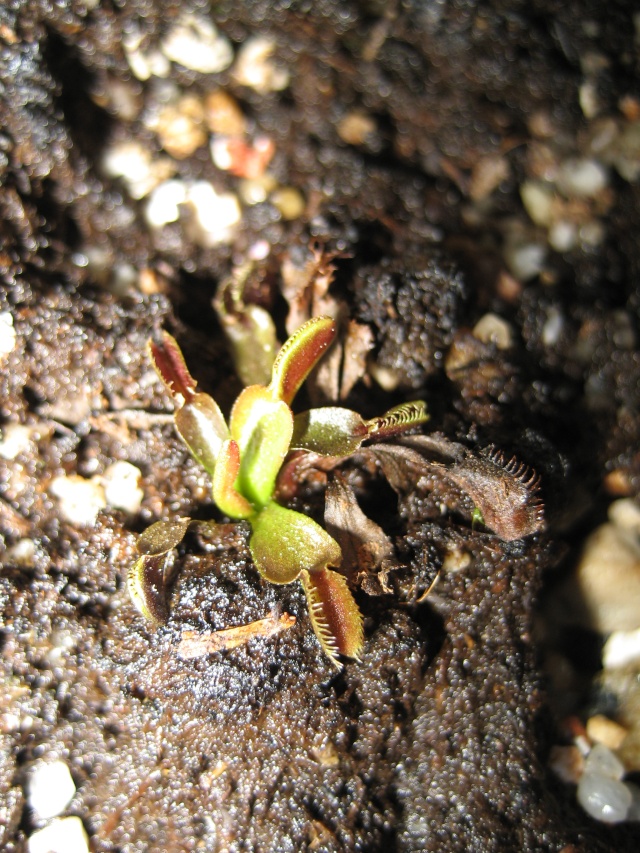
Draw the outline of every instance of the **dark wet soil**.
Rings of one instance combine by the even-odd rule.
[[[229,243],[203,248],[174,226],[152,234],[138,202],[99,167],[108,140],[132,137],[161,152],[140,116],[124,120],[114,105],[118,85],[148,107],[151,86],[133,77],[122,48],[123,34],[137,27],[152,47],[184,8],[208,13],[208,4],[16,2],[0,9],[0,234],[1,311],[11,316],[16,342],[0,363],[0,426],[26,425],[25,446],[12,458],[0,458],[0,662],[0,847],[21,852],[36,826],[24,799],[26,774],[35,759],[56,754],[68,763],[78,791],[67,812],[82,817],[92,851],[629,851],[637,849],[637,830],[599,824],[581,812],[572,790],[547,769],[548,750],[560,738],[545,687],[534,627],[541,590],[571,563],[572,548],[604,511],[608,489],[636,497],[640,489],[640,357],[638,345],[638,187],[612,174],[603,242],[550,255],[545,271],[527,282],[505,281],[501,247],[505,220],[526,221],[517,189],[526,177],[532,115],[543,112],[578,151],[585,121],[578,104],[582,57],[596,49],[609,63],[598,85],[605,112],[638,83],[630,3],[449,3],[404,5],[325,2],[307,6],[253,2],[215,4],[214,19],[237,47],[255,33],[270,35],[292,79],[286,91],[265,94],[237,86],[226,71],[213,77],[276,144],[273,170],[280,184],[299,187],[307,202],[304,214],[288,222],[269,203],[244,208],[242,226]],[[271,309],[284,339],[281,264],[317,241],[338,253],[333,291],[373,333],[375,369],[388,378],[383,387],[366,374],[345,402],[369,417],[406,398],[425,397],[432,415],[427,430],[478,451],[493,446],[537,471],[545,506],[545,531],[509,542],[472,523],[473,500],[434,468],[399,499],[376,470],[355,461],[345,467],[364,508],[394,539],[399,565],[379,588],[362,581],[355,593],[365,617],[365,654],[338,674],[317,646],[300,586],[275,587],[261,581],[252,565],[242,525],[215,543],[190,535],[178,552],[170,621],[158,631],[149,630],[130,603],[125,584],[138,533],[160,517],[221,518],[209,497],[207,480],[176,437],[169,418],[170,403],[146,360],[146,339],[164,326],[177,336],[194,376],[227,413],[239,387],[211,303],[219,282],[263,238],[272,248],[252,276],[253,298]],[[118,459],[140,468],[143,503],[134,516],[108,506],[86,527],[66,521],[50,486],[57,476],[96,478]],[[295,615],[294,628],[192,661],[176,654],[182,629],[219,630],[263,619],[275,612]],[[471,200],[468,180],[481,157],[508,156],[510,172],[485,207]],[[356,106],[375,118],[377,130],[360,145],[346,145],[335,132],[341,117]],[[470,329],[489,310],[507,319],[515,332],[506,350],[473,337]],[[234,186],[201,149],[176,165],[179,175]],[[152,272],[155,287],[115,288],[111,270],[124,266]],[[171,79],[179,88],[202,93],[213,79],[173,65]],[[566,318],[553,342],[545,331],[551,310]],[[102,273],[83,261],[92,247],[108,258]],[[309,486],[295,500],[316,509],[319,495]],[[418,601],[439,572],[435,591]]]

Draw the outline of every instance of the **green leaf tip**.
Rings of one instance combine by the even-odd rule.
[[[336,332],[335,320],[327,316],[320,316],[309,320],[293,333],[283,345],[276,357],[273,365],[271,382],[269,388],[272,397],[290,404],[309,373],[318,362],[335,338]]]

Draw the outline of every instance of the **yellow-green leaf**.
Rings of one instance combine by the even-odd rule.
[[[282,584],[290,583],[298,577],[301,571],[316,572],[328,566],[338,566],[341,561],[341,550],[336,541],[319,525],[313,519],[272,502],[250,520],[252,530],[250,548],[256,568],[265,579],[273,583]]]
[[[212,490],[213,498],[218,507],[231,518],[240,519],[248,518],[254,511],[253,507],[244,495],[238,492],[235,485],[238,478],[241,463],[238,445],[234,440],[230,439],[223,442],[216,464],[213,477]]]
[[[357,451],[363,440],[368,437],[368,428],[360,415],[348,409],[339,407],[324,407],[303,412],[295,416],[293,434],[291,444],[292,449],[302,449],[328,456],[347,456]]]
[[[178,432],[194,457],[212,477],[216,460],[224,440],[228,438],[229,431],[219,408],[215,401],[208,394],[198,393],[193,396],[190,401],[177,411],[175,415],[175,424]]]
[[[330,317],[322,316],[311,319],[302,325],[284,344],[275,359],[269,391],[274,399],[278,399],[290,404],[303,382],[333,341],[336,333],[335,321]]]

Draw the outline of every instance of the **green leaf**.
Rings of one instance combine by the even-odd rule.
[[[271,316],[264,308],[254,305],[244,305],[240,310],[219,315],[229,343],[236,371],[243,384],[248,385],[256,383],[266,384],[270,379],[277,348],[276,330]]]
[[[194,395],[197,383],[190,375],[180,348],[176,340],[168,332],[162,331],[162,344],[155,343],[152,339],[148,343],[148,349],[150,358],[156,371],[169,392],[179,405],[190,401]]]
[[[291,444],[292,449],[302,449],[328,456],[347,456],[357,451],[363,440],[368,437],[367,425],[357,413],[348,409],[339,407],[324,407],[300,413],[294,417],[294,426]]]
[[[164,577],[169,552],[180,543],[185,536],[191,520],[187,518],[169,522],[159,521],[152,525],[138,538],[137,547],[141,556],[133,565],[128,573],[127,584],[129,593],[133,603],[142,615],[156,625],[166,622],[168,615]]]
[[[390,409],[381,416],[365,421],[369,438],[379,440],[388,438],[424,423],[429,419],[425,401],[419,400],[401,404]]]
[[[298,577],[301,571],[316,572],[330,565],[337,566],[341,563],[341,551],[336,541],[319,525],[313,519],[272,502],[250,520],[252,531],[250,542],[250,548],[256,568],[265,579],[273,583],[282,584],[290,583]]]
[[[315,633],[323,649],[336,667],[340,669],[341,665],[338,655],[357,659],[362,649],[364,637],[362,616],[343,576],[336,572],[328,569],[312,572],[302,571],[301,580],[307,597],[310,616]]]
[[[322,316],[308,320],[286,341],[280,350],[273,365],[272,377],[269,389],[272,399],[279,399],[290,404],[306,377],[326,351],[336,335],[335,321],[330,317]]]
[[[237,441],[240,451],[241,463],[237,489],[259,508],[265,506],[273,496],[277,474],[289,449],[293,427],[293,415],[285,402],[273,400],[265,387],[256,385],[245,389],[237,399],[232,411],[230,422],[231,435]]]
[[[236,441],[229,439],[223,443],[217,460],[213,477],[212,492],[214,501],[221,510],[232,518],[237,519],[247,518],[253,514],[254,508],[244,495],[238,492],[235,485],[240,471],[240,452]]]
[[[198,393],[193,396],[190,401],[177,411],[175,415],[175,424],[178,432],[193,456],[212,477],[216,461],[222,445],[229,435],[229,431],[218,405],[208,394]]]

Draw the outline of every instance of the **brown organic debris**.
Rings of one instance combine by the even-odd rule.
[[[270,616],[247,624],[217,631],[203,633],[193,630],[185,629],[182,633],[182,637],[177,650],[178,656],[185,660],[196,658],[248,644],[252,639],[260,637],[269,638],[293,627],[297,619],[292,615],[284,613],[279,616],[274,612]]]

